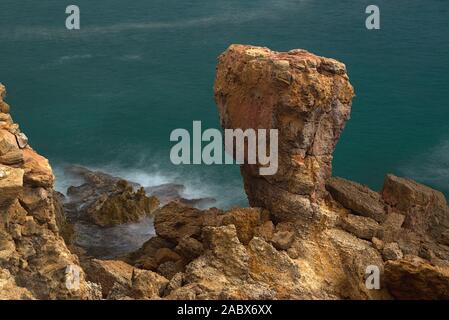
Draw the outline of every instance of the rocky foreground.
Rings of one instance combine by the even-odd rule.
[[[69,188],[66,199],[53,190],[54,177],[47,160],[34,151],[9,115],[9,106],[4,102],[5,88],[0,86],[0,297],[9,299],[449,299],[449,208],[442,193],[408,179],[387,175],[380,193],[354,182],[332,176],[332,153],[350,113],[354,92],[342,63],[300,50],[280,53],[257,47],[233,45],[219,57],[215,87],[215,95],[223,128],[271,128],[279,130],[279,170],[275,176],[259,176],[259,165],[242,165],[241,170],[251,208],[237,208],[227,211],[214,208],[203,210],[193,207],[205,199],[183,200],[176,185],[162,186],[147,190],[118,178],[76,167],[71,170],[84,178],[85,184]],[[155,235],[138,250],[111,260],[98,259],[72,241],[77,232],[72,226],[77,223],[90,224],[103,228],[146,218],[154,219]],[[366,287],[366,270],[371,265],[380,269],[380,289]],[[79,282],[74,281],[70,269],[79,268]]]

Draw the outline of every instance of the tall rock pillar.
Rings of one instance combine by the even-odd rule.
[[[220,116],[221,124],[224,129],[278,129],[278,172],[270,176],[262,176],[259,171],[260,165],[242,164],[241,170],[245,185],[245,189],[251,206],[267,208],[280,219],[288,219],[292,214],[311,218],[313,214],[313,204],[319,201],[325,192],[325,180],[331,176],[334,149],[347,120],[349,119],[354,91],[349,81],[344,64],[332,59],[320,57],[303,50],[292,50],[288,52],[276,52],[265,48],[242,45],[232,45],[219,57],[215,85],[215,97]]]

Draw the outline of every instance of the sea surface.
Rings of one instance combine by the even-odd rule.
[[[239,43],[266,46],[276,50],[303,48],[320,55],[336,58],[346,63],[357,96],[354,100],[352,116],[337,147],[334,164],[334,174],[366,184],[375,189],[380,189],[385,173],[405,175],[449,193],[449,6],[446,0],[369,1],[359,0],[183,0],[114,0],[36,1],[0,0],[0,81],[6,85],[13,115],[37,151],[49,158],[55,170],[61,192],[71,183],[63,175],[63,168],[70,164],[78,164],[106,171],[149,186],[170,182],[185,183],[188,197],[215,197],[221,207],[247,204],[237,166],[223,165],[173,166],[169,160],[170,132],[177,127],[191,129],[193,120],[201,120],[204,128],[219,128],[218,116],[213,97],[213,84],[217,56],[232,43]],[[81,31],[68,31],[65,27],[65,7],[70,4],[79,5],[81,12]],[[365,29],[365,7],[376,3],[381,9],[381,30]]]

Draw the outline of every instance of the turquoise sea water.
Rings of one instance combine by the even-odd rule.
[[[60,170],[66,165],[75,163],[105,170],[150,185],[173,181],[187,183],[189,196],[212,196],[220,199],[219,205],[246,204],[238,168],[234,166],[172,166],[169,160],[169,133],[176,128],[191,128],[193,120],[202,120],[204,127],[219,127],[217,111],[213,99],[213,85],[216,57],[233,42],[265,46],[278,50],[301,48],[345,62],[357,94],[353,104],[352,116],[335,152],[334,173],[366,184],[378,190],[385,174],[390,172],[411,177],[449,193],[449,42],[449,8],[445,0],[372,1],[356,0],[256,0],[252,1],[222,0],[142,0],[62,1],[58,0],[36,1],[0,0],[0,81],[7,85],[13,116],[31,140],[33,147],[49,158],[56,170],[60,189],[67,183]],[[368,31],[365,27],[365,7],[373,2],[381,8],[381,31]],[[65,30],[65,6],[76,3],[81,9],[81,31]]]

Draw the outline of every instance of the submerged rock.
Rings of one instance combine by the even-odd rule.
[[[96,224],[103,227],[138,221],[142,219],[142,217],[151,215],[159,206],[159,202],[157,198],[154,197],[148,198],[142,188],[135,192],[131,189],[123,188],[108,196],[102,196],[90,207],[86,209],[88,215],[94,222]]]
[[[136,185],[125,180],[105,174],[101,172],[94,172],[82,167],[72,167],[67,170],[72,174],[82,177],[86,181],[82,185],[75,187],[70,187],[67,192],[68,196],[65,207],[73,221],[79,220],[79,219],[91,222],[102,227],[108,227],[131,222],[136,222],[147,216],[151,215],[159,206],[159,200],[155,197],[148,197],[142,187],[135,191],[133,190]]]
[[[83,167],[77,166],[71,166],[66,169],[66,173],[77,178],[81,178],[84,182],[77,186],[72,186],[68,188],[67,193],[68,197],[64,204],[65,208],[73,222],[82,221],[95,224],[102,227],[110,227],[122,224],[141,221],[145,216],[151,216],[159,206],[172,201],[184,204],[191,207],[207,207],[216,200],[214,199],[205,198],[195,199],[187,199],[181,196],[184,189],[184,185],[170,184],[144,188],[138,184],[100,171],[93,171]]]

